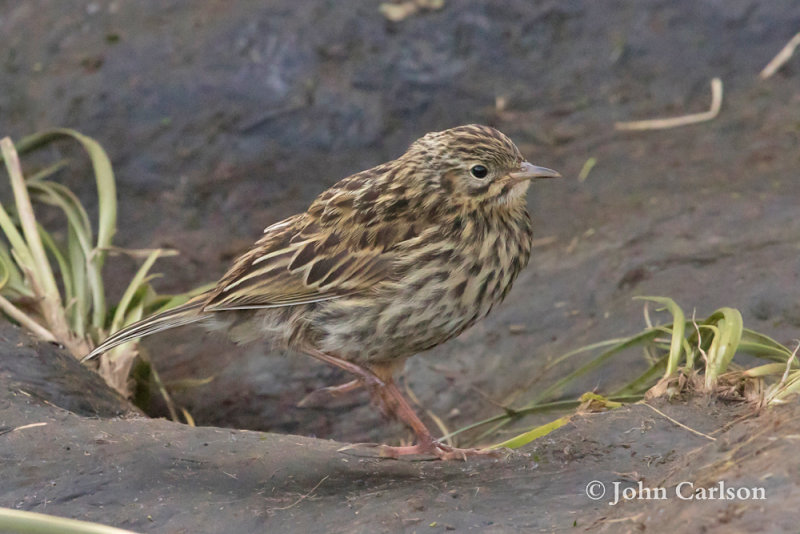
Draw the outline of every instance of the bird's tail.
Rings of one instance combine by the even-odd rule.
[[[90,360],[113,348],[129,341],[180,326],[191,324],[205,319],[208,315],[202,312],[203,298],[195,298],[185,304],[148,317],[132,324],[116,332],[95,348],[80,361],[84,362]]]

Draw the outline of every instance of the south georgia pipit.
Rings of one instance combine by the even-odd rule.
[[[527,265],[531,252],[532,224],[525,203],[530,180],[559,177],[556,171],[528,163],[513,142],[500,131],[483,125],[467,125],[428,134],[414,142],[401,157],[345,178],[317,196],[306,211],[266,227],[264,234],[249,250],[237,258],[215,288],[178,307],[141,320],[113,334],[83,359],[89,360],[122,343],[179,326],[198,323],[212,330],[224,329],[236,343],[267,339],[277,347],[302,352],[354,374],[353,382],[327,389],[330,394],[365,387],[383,414],[400,419],[415,432],[417,440],[413,446],[381,446],[380,455],[391,457],[415,454],[429,455],[446,460],[488,453],[484,450],[455,448],[437,441],[400,392],[392,378],[409,357],[450,340],[490,312],[508,293],[519,272]]]

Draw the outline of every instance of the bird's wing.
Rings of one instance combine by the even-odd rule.
[[[394,245],[417,236],[414,224],[397,222],[354,207],[359,201],[352,199],[358,193],[341,190],[333,196],[324,193],[307,211],[270,226],[253,248],[238,259],[207,298],[202,311],[216,311],[263,308],[303,304],[333,299],[369,289],[377,283],[392,278],[395,261]]]

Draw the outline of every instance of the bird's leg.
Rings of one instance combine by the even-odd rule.
[[[464,449],[449,446],[435,439],[402,394],[391,377],[384,377],[384,386],[375,392],[380,402],[389,411],[409,426],[417,436],[417,444],[410,446],[381,446],[381,455],[393,458],[406,455],[424,455],[431,454],[443,460],[464,460],[469,456],[500,456],[504,453],[498,450]]]
[[[381,452],[383,456],[395,458],[406,455],[420,455],[431,454],[443,460],[459,459],[464,460],[468,456],[497,456],[503,454],[498,450],[460,449],[446,445],[436,440],[426,426],[408,403],[394,382],[392,374],[397,364],[381,365],[373,365],[368,369],[310,347],[304,347],[303,351],[313,357],[354,374],[359,382],[367,388],[375,402],[387,416],[393,416],[401,420],[413,430],[417,438],[417,443],[412,446],[381,446]]]
[[[363,385],[361,379],[357,378],[346,383],[335,386],[329,386],[318,389],[311,392],[298,402],[297,406],[302,408],[307,407],[318,406],[331,398],[335,398],[360,388]]]
[[[345,370],[358,377],[354,382],[358,382],[369,388],[384,386],[383,381],[370,370],[348,361],[328,354],[311,347],[302,347],[303,352],[315,358],[327,363]],[[339,387],[349,386],[353,382],[350,382]]]

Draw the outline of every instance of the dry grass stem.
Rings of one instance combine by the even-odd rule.
[[[693,429],[669,416],[651,405],[643,402],[642,404],[646,406],[671,422],[676,425],[694,434],[707,439],[711,441],[716,441],[716,438],[704,433],[697,430]]]
[[[557,242],[558,238],[557,236],[547,236],[539,238],[534,238],[531,243],[531,247],[543,247]]]
[[[32,428],[45,426],[48,424],[45,422],[40,422],[38,423],[33,423],[13,428],[12,431],[18,431]]]
[[[426,413],[434,422],[444,437],[444,440],[447,445],[454,446],[450,431],[441,418],[432,411],[425,408],[408,384],[408,380],[404,380],[404,388],[406,393],[412,402],[418,407],[422,408]]]
[[[308,492],[302,495],[294,502],[290,505],[283,507],[271,508],[270,511],[285,510],[292,508],[309,497],[325,480],[329,478],[330,475],[326,475]]]
[[[159,257],[177,256],[181,253],[176,249],[154,248],[131,249],[113,246],[108,246],[97,250],[109,253],[111,255],[121,255],[133,258],[147,258],[155,252],[159,253]]]
[[[426,10],[436,11],[444,8],[444,0],[409,0],[400,2],[387,2],[380,4],[379,9],[385,18],[393,22],[399,22],[421,11]]]
[[[33,209],[22,172],[18,155],[13,143],[9,137],[0,140],[0,144],[11,182],[12,188],[18,211],[19,220],[34,263],[33,267],[37,271],[38,277],[45,285],[42,292],[39,296],[42,300],[42,310],[48,323],[57,329],[63,340],[68,334],[69,330],[61,312],[63,308],[60,296],[50,264],[38,231],[37,224]]]
[[[759,75],[759,78],[763,80],[768,78],[775,74],[793,55],[796,49],[800,44],[800,32],[794,36],[764,68]]]
[[[703,358],[706,371],[708,373],[709,365],[709,360],[707,352],[702,348],[702,336],[698,325],[696,321],[695,314],[696,310],[693,310],[692,323],[694,327],[697,334],[697,346],[698,350]]]
[[[22,326],[30,331],[40,339],[47,342],[57,342],[56,337],[48,330],[32,319],[4,297],[0,296],[0,310],[16,321]]]
[[[646,327],[650,329],[653,328],[653,324],[649,313],[649,303],[645,301],[643,308],[643,314],[644,320]]]
[[[712,102],[709,111],[701,113],[685,115],[677,117],[624,122],[616,122],[614,126],[616,130],[630,131],[639,130],[657,130],[666,129],[709,121],[717,117],[721,108],[723,95],[723,86],[722,81],[718,78],[713,78],[711,82]]]
[[[587,159],[578,175],[578,181],[582,183],[587,179],[591,171],[597,163],[597,159],[595,157],[591,157]]]
[[[58,286],[42,240],[17,151],[10,138],[6,137],[0,140],[0,147],[12,188],[24,242],[25,254],[30,254],[30,262],[24,262],[19,265],[38,300],[37,307],[45,326],[39,324],[32,318],[22,312],[7,300],[0,302],[0,308],[39,337],[47,341],[57,341],[63,344],[74,354],[80,354],[89,349],[85,340],[73,334],[68,323]],[[12,253],[16,246],[12,240]]]
[[[777,387],[779,387],[785,384],[789,375],[792,365],[792,363],[796,360],[798,352],[800,349],[800,340],[796,340],[797,344],[791,356],[787,360],[785,369],[781,379]]]

